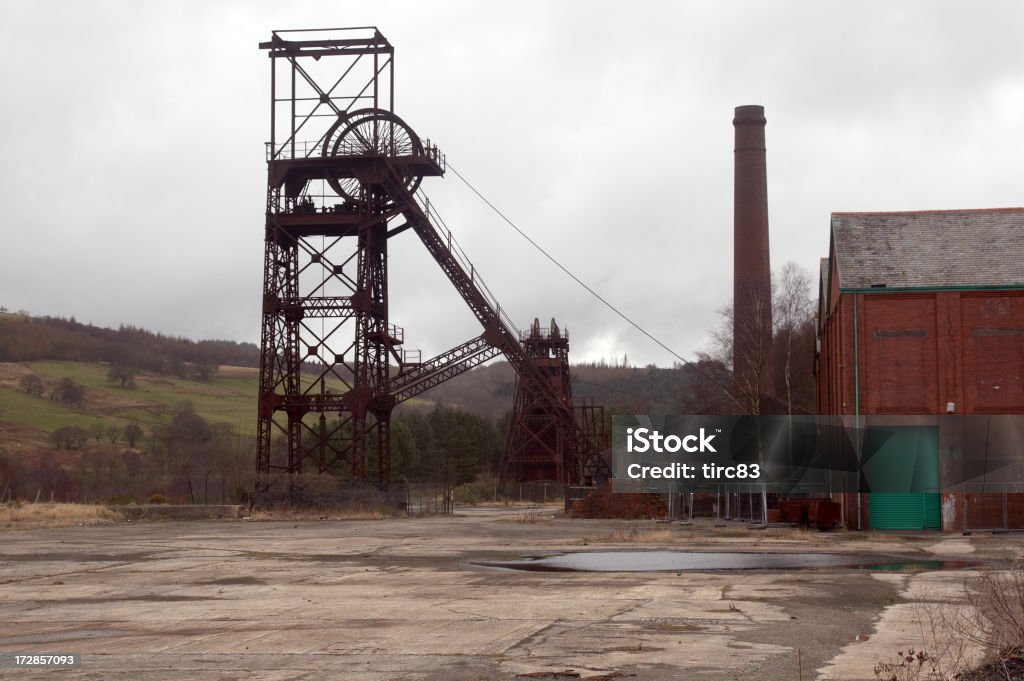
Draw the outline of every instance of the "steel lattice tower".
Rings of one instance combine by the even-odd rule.
[[[411,365],[409,354],[402,350],[402,330],[389,321],[387,278],[388,221],[395,215],[395,202],[382,189],[382,174],[396,170],[404,187],[414,192],[423,176],[443,174],[436,148],[425,147],[412,130],[392,113],[394,48],[374,28],[312,32],[275,32],[270,42],[259,45],[269,53],[271,66],[271,134],[267,149],[268,170],[258,435],[258,486],[265,492],[275,482],[274,473],[334,473],[360,481],[367,478],[367,453],[375,465],[377,485],[385,486],[390,476],[390,417],[394,402],[388,391],[390,365]]]
[[[395,405],[502,353],[520,376],[527,376],[540,390],[536,397],[569,436],[568,460],[606,467],[602,456],[580,434],[571,403],[566,405],[514,333],[514,328],[451,235],[435,226],[417,193],[423,177],[444,175],[444,159],[436,147],[423,140],[394,113],[394,48],[375,28],[277,32],[259,47],[269,53],[271,68],[271,132],[267,150],[268,167],[257,452],[257,495],[295,493],[312,475],[325,474],[386,488],[390,480],[390,418]],[[388,241],[409,230],[414,232],[484,328],[481,335],[426,361],[404,347],[404,332],[388,316]]]

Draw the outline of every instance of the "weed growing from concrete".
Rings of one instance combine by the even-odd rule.
[[[277,506],[267,509],[253,511],[250,519],[258,521],[287,520],[377,520],[405,515],[398,509],[385,505],[355,503],[313,508],[305,507]]]
[[[965,584],[966,600],[959,603],[941,602],[926,598],[917,604],[917,617],[923,650],[899,651],[894,661],[881,661],[875,668],[876,677],[884,681],[914,681],[918,679],[936,679],[962,681],[1013,681],[1024,677],[1024,562],[1019,562],[1007,568],[987,570]]]
[[[923,651],[916,651],[911,648],[906,651],[898,651],[893,662],[879,662],[874,669],[875,676],[882,681],[916,681],[920,679],[932,679],[938,673],[934,661],[929,654]]]
[[[657,544],[662,543],[674,543],[677,538],[677,534],[671,530],[646,528],[639,525],[631,525],[627,527],[616,527],[611,533],[604,535],[591,535],[584,538],[583,544],[598,543],[624,543],[628,544],[647,543]]]
[[[6,528],[29,527],[63,527],[76,525],[105,523],[123,520],[123,515],[104,506],[84,504],[58,503],[26,503],[19,500],[14,500],[0,507],[0,522],[4,522]]]
[[[539,522],[551,520],[551,515],[537,508],[531,508],[515,514],[513,517],[514,522],[529,524],[535,524]]]

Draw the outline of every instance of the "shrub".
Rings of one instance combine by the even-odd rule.
[[[49,437],[50,440],[58,450],[62,448],[69,449],[79,449],[88,439],[88,433],[80,427],[76,426],[63,426],[52,433]]]
[[[987,569],[965,585],[967,597],[965,602],[947,603],[926,600],[918,604],[918,623],[921,628],[921,642],[928,652],[900,651],[893,662],[880,662],[875,668],[876,677],[884,681],[904,681],[920,679],[955,679],[959,681],[1005,681],[1024,678],[1024,562],[1019,561],[1008,567]]]
[[[931,679],[937,672],[935,665],[928,653],[911,649],[905,651],[898,651],[894,662],[881,662],[875,666],[874,671],[876,677],[882,681],[916,681],[920,679]]]

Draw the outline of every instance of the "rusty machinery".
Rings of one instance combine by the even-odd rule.
[[[267,150],[268,169],[257,450],[257,495],[294,492],[301,474],[332,474],[386,488],[390,480],[390,420],[394,406],[503,353],[530,394],[522,403],[533,414],[542,411],[550,423],[533,442],[556,437],[557,479],[565,484],[580,484],[589,472],[608,469],[587,421],[578,419],[569,393],[558,390],[528,342],[521,344],[514,328],[448,231],[435,226],[419,186],[424,177],[444,175],[446,161],[435,145],[421,139],[394,111],[394,47],[374,28],[276,32],[260,48],[267,51],[271,67],[271,132]],[[418,237],[482,325],[483,334],[428,360],[404,348],[404,331],[390,321],[388,310],[388,241],[410,230]],[[366,463],[375,459],[375,476]]]

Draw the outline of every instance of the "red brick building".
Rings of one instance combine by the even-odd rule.
[[[853,444],[865,469],[861,488],[872,492],[842,495],[847,527],[975,529],[1024,526],[1024,446],[1024,432],[1016,415],[1024,414],[1024,208],[886,213],[833,213],[829,257],[822,260],[818,322],[817,397],[819,414],[842,415],[855,434]],[[914,493],[893,492],[912,479]]]

